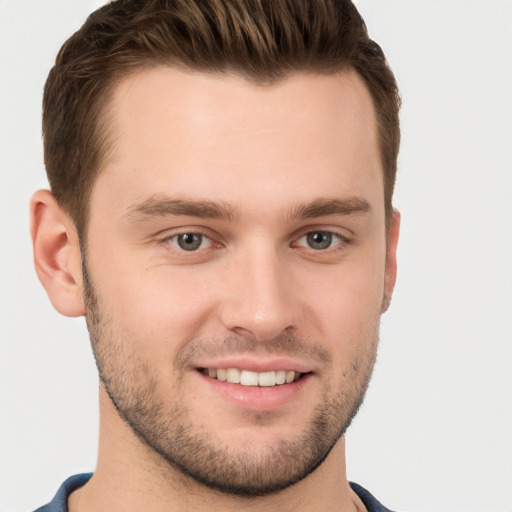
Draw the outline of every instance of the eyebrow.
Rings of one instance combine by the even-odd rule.
[[[186,216],[233,221],[239,217],[239,212],[235,207],[226,203],[222,203],[203,200],[187,200],[164,197],[153,196],[140,203],[134,205],[128,208],[124,216],[132,220],[144,220],[155,217],[160,217],[172,215],[177,216]]]
[[[231,221],[236,221],[241,216],[238,208],[228,203],[199,200],[177,199],[159,196],[153,196],[141,202],[128,207],[123,217],[136,221],[144,221],[155,217],[174,216],[184,216]],[[291,209],[287,216],[290,220],[305,219],[334,215],[347,216],[370,212],[372,208],[368,201],[359,197],[352,197],[343,199],[318,199],[306,204],[301,204]]]
[[[370,212],[372,209],[370,203],[365,199],[358,197],[352,197],[344,199],[319,199],[307,204],[298,206],[290,212],[290,218],[294,219],[298,218],[303,219],[308,219],[325,216],[336,215],[348,216]]]

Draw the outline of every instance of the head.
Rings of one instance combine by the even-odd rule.
[[[358,409],[370,379],[376,355],[380,315],[386,308],[395,282],[398,221],[391,204],[399,139],[397,88],[380,48],[368,38],[364,24],[351,1],[319,0],[313,2],[237,0],[211,1],[119,0],[101,8],[63,45],[45,88],[43,116],[45,160],[54,199],[34,200],[33,234],[38,272],[56,308],[65,314],[85,314],[105,396],[132,433],[160,462],[200,483],[228,493],[254,495],[279,491],[308,476],[328,457]]]

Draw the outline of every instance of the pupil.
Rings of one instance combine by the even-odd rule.
[[[329,233],[315,232],[317,233],[310,233],[307,237],[309,246],[315,249],[324,249],[328,248],[331,244],[332,240],[332,235]]]
[[[187,233],[179,236],[178,241],[179,246],[183,249],[189,251],[197,249],[201,244],[202,239],[201,235]]]

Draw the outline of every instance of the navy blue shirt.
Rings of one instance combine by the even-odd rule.
[[[76,489],[84,485],[91,477],[93,473],[88,473],[86,474],[81,474],[70,477],[62,484],[54,498],[50,503],[42,507],[38,508],[35,512],[68,512],[68,508],[67,504],[69,495]],[[368,512],[393,512],[386,508],[378,501],[365,489],[359,485],[351,482],[350,485],[353,490],[359,497],[365,506]]]

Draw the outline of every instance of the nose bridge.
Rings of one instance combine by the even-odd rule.
[[[292,284],[290,280],[290,270],[287,265],[285,255],[281,253],[270,243],[260,243],[256,242],[234,258],[230,274],[229,294],[223,309],[223,323],[230,330],[240,334],[253,336],[261,341],[271,339],[283,332],[296,326],[299,317],[298,304],[292,295]]]

